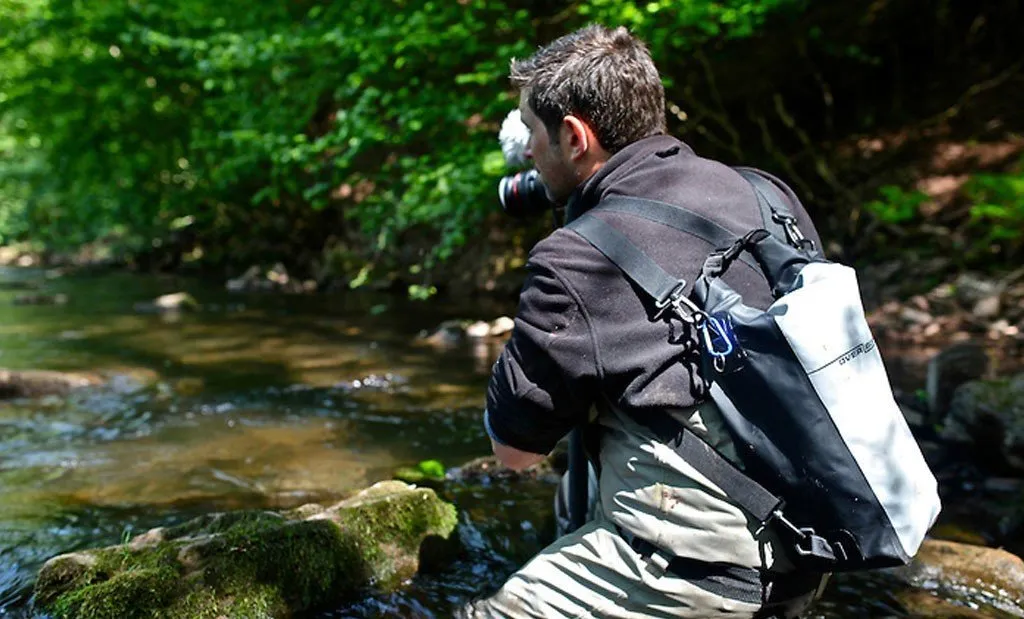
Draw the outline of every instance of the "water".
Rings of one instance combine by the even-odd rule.
[[[41,368],[93,374],[109,382],[106,387],[79,392],[70,397],[0,404],[0,617],[26,617],[32,582],[41,563],[54,554],[118,543],[130,535],[211,512],[243,508],[289,508],[309,502],[330,502],[391,475],[397,467],[436,457],[451,467],[488,452],[489,445],[480,424],[484,387],[499,346],[485,343],[441,350],[416,344],[416,335],[450,317],[493,318],[513,307],[422,305],[387,296],[357,293],[313,296],[233,295],[201,282],[123,274],[52,278],[42,271],[0,271],[0,280],[37,282],[42,292],[67,294],[65,306],[14,306],[12,299],[23,291],[0,289],[0,368]],[[532,483],[451,486],[442,492],[459,507],[467,558],[441,574],[420,574],[402,592],[373,596],[321,617],[447,617],[459,603],[494,590],[514,569],[544,546],[552,534],[551,485]],[[826,619],[909,615],[900,601],[907,588],[891,578],[877,575],[837,578],[815,616]],[[978,592],[921,588],[915,592],[987,617],[1023,616]],[[133,304],[182,289],[191,292],[204,307],[199,312],[172,316],[136,313]]]

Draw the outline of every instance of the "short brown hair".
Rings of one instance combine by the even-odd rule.
[[[612,153],[639,139],[666,132],[664,87],[646,45],[622,27],[612,30],[599,25],[591,25],[553,41],[526,60],[512,60],[509,78],[515,88],[528,90],[528,105],[548,129],[553,142],[557,140],[559,124],[566,115],[579,116],[591,126],[603,148]]]

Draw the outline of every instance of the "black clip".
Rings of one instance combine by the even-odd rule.
[[[799,229],[796,218],[791,215],[773,212],[772,217],[773,221],[779,224],[783,227],[788,243],[798,249],[810,251],[814,251],[815,246],[813,241],[805,237]]]
[[[705,313],[690,300],[686,297],[685,292],[687,281],[680,279],[666,297],[660,300],[655,300],[656,311],[654,315],[654,320],[660,320],[669,309],[673,310],[675,317],[690,324],[699,324],[703,319]]]
[[[797,542],[795,546],[797,554],[803,557],[810,557],[826,563],[835,563],[837,558],[831,544],[824,538],[816,534],[813,529],[806,528],[800,530],[803,535]]]
[[[773,519],[781,523],[795,535],[797,539],[794,545],[797,555],[806,559],[813,559],[815,564],[830,565],[837,563],[837,556],[830,542],[817,534],[813,528],[798,528],[785,517],[780,510],[774,510],[768,520]]]

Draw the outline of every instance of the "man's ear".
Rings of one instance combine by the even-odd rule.
[[[596,148],[600,148],[596,135],[588,124],[577,116],[568,115],[563,118],[561,129],[562,133],[562,140],[568,149],[568,155],[573,160],[579,160],[583,158],[591,151]]]

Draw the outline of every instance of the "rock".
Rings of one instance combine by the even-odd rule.
[[[61,293],[53,294],[38,293],[36,294],[24,294],[16,296],[13,300],[13,304],[18,305],[63,305],[67,303],[68,299],[67,295]]]
[[[964,273],[957,277],[954,284],[955,295],[956,299],[966,307],[972,308],[985,299],[1000,295],[1001,287],[999,283],[988,280],[977,274],[969,273]]]
[[[261,271],[258,266],[253,265],[237,278],[228,280],[226,284],[226,289],[231,292],[242,292],[254,289],[259,278]]]
[[[905,322],[915,324],[927,324],[933,321],[933,316],[927,312],[910,307],[904,307],[900,312],[900,318]]]
[[[1024,604],[1024,561],[1015,555],[1000,549],[946,541],[926,540],[915,558],[909,566],[892,570],[893,574],[907,583],[918,587],[929,585],[933,588],[935,583],[944,588],[959,589],[965,588],[978,591],[985,595],[1018,605]],[[945,616],[949,615],[916,614],[913,616]]]
[[[516,471],[504,466],[495,456],[485,456],[481,457],[449,470],[446,475],[449,480],[459,483],[481,483],[485,484],[495,481],[508,481],[539,480],[557,484],[562,472],[558,460],[564,458],[564,454],[560,453],[551,456],[540,462],[520,471]]]
[[[1019,476],[1024,475],[1024,373],[1011,379],[987,381],[975,381],[964,384],[955,391],[941,435],[948,440],[969,442],[979,465],[998,474]]]
[[[22,371],[0,370],[0,399],[33,398],[49,396],[63,396],[75,389],[102,384],[103,380],[97,376],[91,375],[39,370],[26,370]]]
[[[492,337],[499,337],[511,332],[514,327],[514,320],[506,316],[501,316],[490,323],[490,328],[489,335]]]
[[[455,507],[438,499],[433,491],[392,481],[379,483],[331,507],[301,508],[290,513],[246,512],[206,516],[180,526],[150,531],[123,545],[59,556],[46,561],[39,574],[35,590],[36,607],[53,617],[89,619],[160,616],[169,619],[204,617],[289,617],[349,601],[371,589],[392,590],[418,571],[450,558],[456,523]]]
[[[199,308],[198,302],[189,294],[185,292],[180,292],[160,296],[151,302],[136,303],[134,306],[135,311],[143,313],[156,313],[175,312],[195,310]]]
[[[418,338],[419,342],[441,347],[448,347],[458,345],[469,340],[482,340],[488,338],[497,338],[505,335],[513,329],[514,321],[510,318],[503,316],[491,322],[463,320],[450,320],[443,322],[432,332],[422,332]]]
[[[315,292],[318,287],[316,281],[312,280],[301,281],[292,277],[282,263],[275,263],[270,269],[265,271],[259,265],[253,265],[237,278],[231,279],[226,282],[226,289],[231,292],[267,292],[308,293]]]
[[[975,303],[971,311],[974,316],[981,319],[987,319],[994,318],[1000,313],[1001,307],[1001,299],[999,295],[991,295],[980,300]]]
[[[466,328],[471,322],[463,320],[450,320],[441,323],[433,332],[428,333],[425,331],[419,335],[418,342],[439,347],[448,347],[457,345],[465,342],[467,338],[466,332]]]
[[[490,332],[490,326],[487,322],[481,321],[476,321],[468,326],[465,331],[468,336],[474,338],[480,338],[487,337]]]
[[[983,347],[976,343],[964,342],[947,347],[930,359],[927,367],[925,391],[927,395],[929,414],[928,422],[941,423],[947,413],[954,391],[965,382],[982,377],[987,370],[989,361]]]
[[[284,265],[280,263],[275,263],[272,267],[266,274],[266,279],[274,284],[281,286],[287,286],[290,282],[290,277]]]
[[[961,603],[937,596],[935,593],[924,588],[910,588],[897,593],[895,597],[899,600],[901,607],[909,612],[905,616],[932,619],[990,619],[993,615],[965,606]]]

